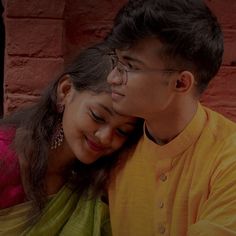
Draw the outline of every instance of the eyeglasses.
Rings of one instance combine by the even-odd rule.
[[[171,73],[180,72],[183,70],[175,69],[136,69],[130,68],[126,65],[120,61],[118,60],[116,60],[116,62],[114,66],[114,68],[116,68],[119,73],[122,80],[122,84],[127,84],[128,78],[128,74],[132,73],[136,74],[147,73]]]

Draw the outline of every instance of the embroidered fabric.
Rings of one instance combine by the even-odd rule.
[[[25,202],[25,195],[23,187],[21,180],[20,167],[18,158],[14,152],[11,148],[11,144],[14,138],[15,134],[15,129],[0,129],[0,209],[7,208],[17,204]]]

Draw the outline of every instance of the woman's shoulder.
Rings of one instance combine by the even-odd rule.
[[[14,139],[15,134],[15,130],[11,128],[10,129],[6,128],[0,128],[0,190],[1,188],[0,195],[0,209],[3,208],[9,207],[18,203],[22,202],[24,198],[24,193],[21,181],[20,169],[18,157],[12,148],[12,143]]]
[[[1,127],[0,125],[0,142],[1,140],[5,141],[3,140],[7,141],[11,141],[14,138],[16,130],[14,127],[7,127],[3,126]]]
[[[13,149],[12,151],[11,145],[13,141],[15,134],[15,129],[11,128],[4,128],[0,127],[0,166],[1,168],[1,163],[4,162],[12,161],[12,159],[15,159],[15,155]]]

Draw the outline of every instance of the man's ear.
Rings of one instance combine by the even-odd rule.
[[[183,93],[187,93],[192,90],[195,84],[195,80],[194,76],[191,72],[187,71],[183,71],[179,74],[180,75],[176,77],[173,82],[173,88],[176,92]]]
[[[60,103],[64,104],[65,102],[65,100],[72,91],[73,87],[71,79],[72,78],[68,75],[64,75],[60,80],[57,87],[57,97],[58,103]]]

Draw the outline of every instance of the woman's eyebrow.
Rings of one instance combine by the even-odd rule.
[[[122,57],[125,61],[126,60],[137,63],[141,65],[145,65],[144,62],[137,58],[135,58],[131,56],[127,55],[123,55]]]
[[[117,113],[113,110],[110,109],[106,106],[100,103],[98,103],[98,104],[101,108],[107,112],[112,116],[114,116],[116,114],[120,116],[123,116],[121,114]],[[135,127],[136,126],[136,122],[127,122],[124,124],[127,124]]]
[[[112,116],[114,116],[114,114],[115,114],[113,110],[110,109],[106,106],[100,103],[97,104],[101,107],[101,108],[107,112]]]

